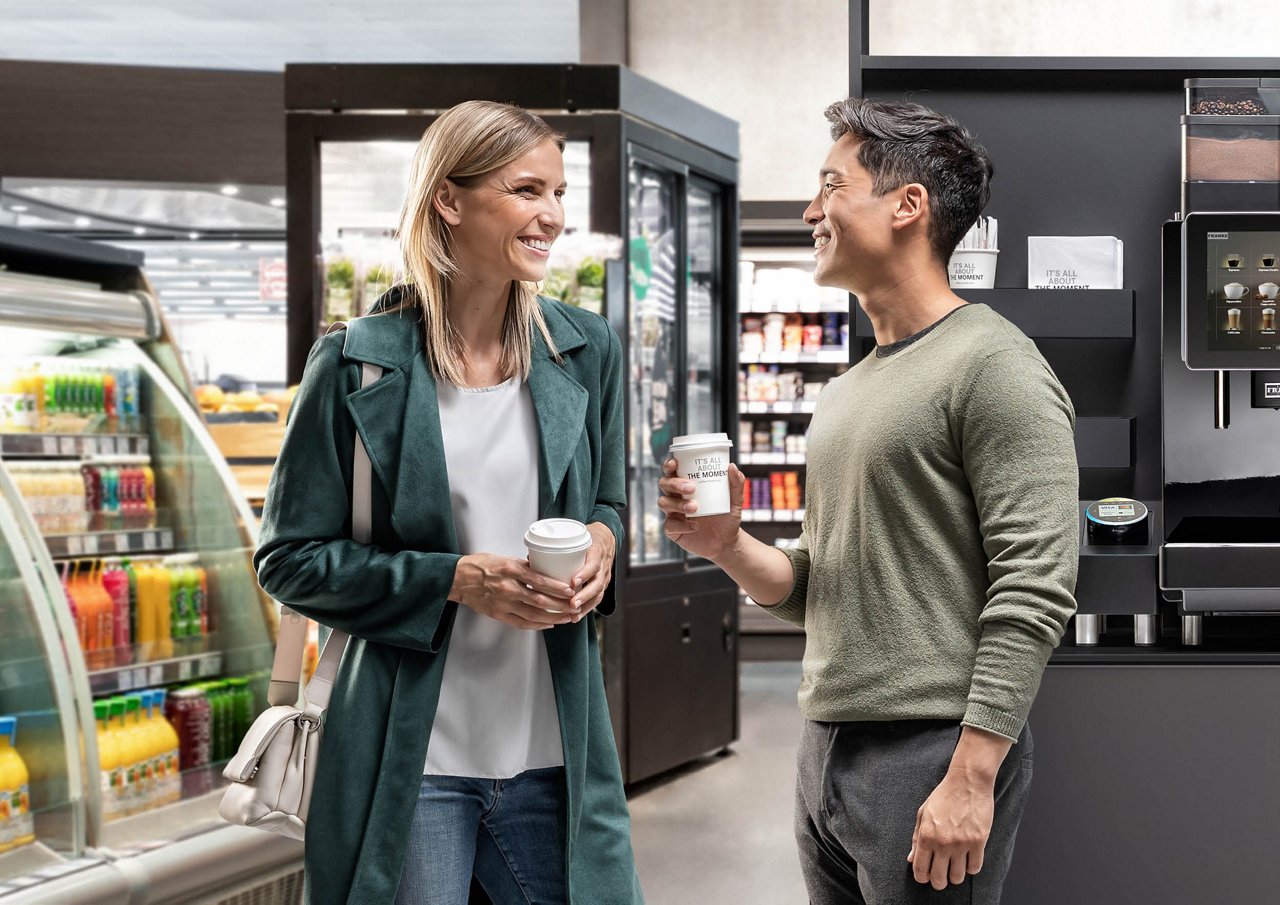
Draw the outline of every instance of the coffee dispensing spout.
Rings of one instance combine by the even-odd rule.
[[[1230,371],[1220,370],[1214,372],[1214,428],[1224,430],[1230,428]]]

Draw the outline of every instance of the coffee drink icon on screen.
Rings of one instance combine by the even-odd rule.
[[[1227,324],[1226,329],[1229,331],[1239,331],[1241,328],[1241,318],[1242,310],[1238,308],[1232,308],[1227,310]]]
[[[1230,268],[1239,268],[1243,260],[1243,256],[1238,253],[1229,253],[1225,256],[1223,266]]]
[[[1261,313],[1261,330],[1274,330],[1275,326],[1276,308],[1264,308]]]
[[[1260,258],[1260,266],[1264,268],[1272,268],[1276,267],[1277,257],[1276,253],[1265,253]]]
[[[1223,288],[1223,292],[1227,299],[1235,301],[1243,298],[1250,287],[1237,282],[1232,282],[1227,284]]]

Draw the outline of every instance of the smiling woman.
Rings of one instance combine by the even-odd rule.
[[[565,227],[563,138],[533,113],[502,104],[470,101],[446,111],[427,129],[416,152],[398,234],[407,280],[384,294],[370,314],[316,343],[309,360],[265,504],[257,563],[259,580],[278,601],[351,636],[330,704],[326,739],[307,822],[306,871],[309,902],[395,902],[399,905],[464,905],[474,876],[494,902],[536,901],[636,905],[642,901],[632,857],[628,812],[604,689],[594,618],[614,606],[607,593],[622,532],[625,479],[621,343],[602,317],[537,295],[553,245]],[[575,571],[553,577],[536,572],[525,554],[525,530],[547,518],[576,523]],[[355,437],[359,435],[374,470],[372,543],[347,537]],[[370,364],[382,368],[380,379],[362,387],[360,375]]]

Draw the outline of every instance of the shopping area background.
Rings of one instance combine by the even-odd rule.
[[[676,433],[728,430],[747,478],[743,518],[751,533],[781,547],[796,542],[804,514],[805,432],[822,388],[869,348],[846,295],[813,286],[809,230],[798,220],[830,142],[821,109],[850,92],[860,3],[639,0],[472,4],[386,0],[356,10],[340,3],[217,4],[201,9],[47,0],[5,5],[0,65],[0,276],[0,901],[40,901],[41,890],[87,878],[65,901],[127,901],[122,861],[146,878],[146,901],[297,901],[301,854],[287,839],[229,830],[215,818],[222,769],[265,701],[277,615],[249,566],[259,509],[307,348],[327,325],[356,315],[400,276],[393,227],[422,122],[388,79],[362,74],[348,116],[323,101],[323,65],[286,90],[285,64],[392,61],[459,66],[449,84],[467,86],[467,67],[500,64],[618,64],[659,87],[660,109],[555,112],[581,129],[566,145],[566,234],[555,247],[546,293],[606,315],[629,347],[629,546],[618,586],[630,609],[601,635],[614,726],[629,786],[640,875],[652,903],[803,901],[790,817],[801,635],[689,561],[662,536],[654,495],[661,456]],[[1050,10],[1006,0],[973,9],[929,0],[876,0],[864,28],[876,58],[1005,55],[1052,57],[1203,57],[1211,45],[1256,58],[1274,54],[1263,29],[1241,34],[1237,22],[1270,12],[1254,0],[1211,20],[1192,2],[1079,2]],[[1152,419],[1100,407],[1082,413],[1123,451],[1087,474],[1091,498],[1106,497],[1107,481],[1149,482]],[[1099,318],[1100,344],[1061,353],[1122,370],[1139,316],[1123,326]],[[1146,786],[1111,763],[1091,778],[1116,802]],[[314,159],[289,158],[286,113],[313,140]],[[1178,103],[1169,102],[1171,129],[1142,136],[1176,153]],[[1042,206],[1035,192],[1023,192],[1017,216]],[[1088,231],[1124,233],[1101,215]],[[1068,768],[1046,751],[1045,777]],[[1154,234],[1171,201],[1141,226]],[[1033,827],[1025,851],[1052,836]],[[1093,860],[1124,859],[1097,843]],[[1125,233],[1132,276],[1139,246]],[[314,668],[319,638],[311,636],[306,669]],[[293,303],[305,280],[305,312]],[[1163,765],[1159,752],[1132,760]]]

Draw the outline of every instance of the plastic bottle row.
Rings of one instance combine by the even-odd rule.
[[[194,554],[177,554],[160,558],[144,559],[108,558],[67,563],[62,574],[64,589],[90,671],[201,653],[207,649],[212,626],[209,574]]]
[[[171,690],[153,689],[94,702],[99,753],[104,820],[116,819],[180,800],[183,795],[182,773],[230,759],[262,705],[254,689],[254,678],[245,676],[186,685]],[[192,792],[206,792],[213,786],[207,781],[193,784]]]
[[[150,528],[156,524],[156,478],[148,456],[98,456],[79,462],[44,460],[6,461],[5,465],[37,526],[46,535],[70,534],[91,530],[108,530],[119,527]]]
[[[33,820],[30,808],[29,773],[26,764],[16,749],[17,727],[17,718],[10,716],[0,717],[0,853],[35,841]]]
[[[98,417],[107,420],[107,428],[130,429],[140,420],[140,375],[137,366],[117,367],[86,363],[72,363],[64,359],[30,360],[18,365],[0,366],[0,433],[57,432],[63,429],[76,430],[84,419]]]

